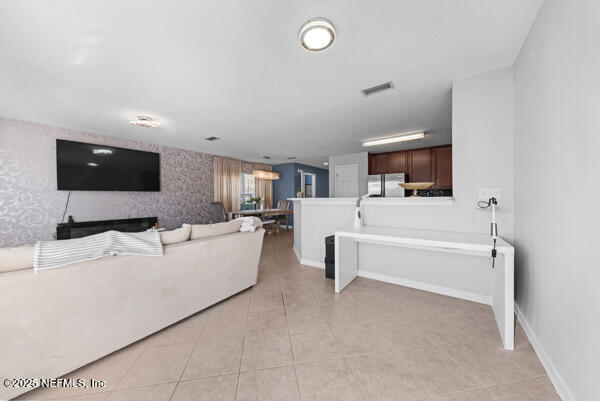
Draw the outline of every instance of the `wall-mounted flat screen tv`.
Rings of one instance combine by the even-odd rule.
[[[160,165],[159,154],[155,153],[115,147],[56,139],[57,157],[57,186],[59,190],[108,191],[160,191]]]

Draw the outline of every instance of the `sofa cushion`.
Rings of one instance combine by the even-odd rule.
[[[160,231],[160,238],[162,245],[168,245],[188,241],[190,238],[191,229],[191,225],[187,224],[183,224],[181,228],[169,231]]]
[[[241,226],[242,220],[233,220],[226,222],[213,224],[195,225],[191,225],[191,233],[190,238],[191,240],[221,235],[227,234],[239,231]]]
[[[34,246],[30,245],[17,247],[0,248],[0,272],[4,272],[32,268],[34,259]]]

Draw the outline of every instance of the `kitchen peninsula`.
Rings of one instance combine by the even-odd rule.
[[[468,229],[469,223],[465,218],[471,211],[463,207],[451,197],[406,197],[392,198],[365,198],[361,204],[363,228],[352,228],[356,198],[292,198],[294,211],[294,251],[301,264],[325,268],[325,238],[334,234],[336,239],[336,291],[339,292],[357,276],[368,278],[459,298],[492,306],[505,349],[513,349],[513,327],[508,323],[513,312],[514,249],[505,240],[499,239],[499,258],[495,270],[491,268],[492,239],[486,231],[490,223],[482,222],[480,230]],[[488,217],[483,212],[480,217]]]

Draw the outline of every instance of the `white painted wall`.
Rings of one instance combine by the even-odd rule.
[[[336,193],[335,176],[335,170],[336,166],[351,165],[358,165],[358,190],[360,196],[368,192],[367,182],[368,170],[368,152],[362,152],[347,155],[331,156],[329,158],[329,179],[330,197],[339,197]]]
[[[364,219],[365,225],[489,233],[490,211],[477,209],[478,188],[497,187],[502,189],[498,222],[500,235],[510,242],[513,237],[513,80],[512,69],[508,68],[457,81],[453,87],[453,163],[454,205],[450,207],[413,207],[380,206],[377,211],[365,210]],[[392,248],[385,249],[372,245],[361,245],[359,251],[359,264],[367,271],[385,275],[400,275],[404,278],[483,296],[491,295],[491,278],[490,261],[486,258],[436,254]]]
[[[600,399],[600,265],[597,247],[600,243],[598,201],[600,197],[598,178],[600,171],[600,5],[598,0],[567,1],[563,0],[546,0],[515,64],[515,206],[516,276],[516,302],[527,324],[537,350],[563,400],[591,401]]]
[[[513,68],[509,68],[454,82],[453,95],[453,164],[454,204],[450,206],[424,206],[383,204],[374,200],[366,201],[363,214],[365,225],[489,233],[490,212],[477,209],[478,188],[497,187],[502,188],[502,197],[498,219],[500,235],[510,242],[513,237],[513,183],[514,179],[513,160]],[[490,261],[486,258],[421,252],[366,244],[359,244],[359,267],[372,273],[398,277],[486,296],[490,295],[491,272]],[[352,205],[323,205],[306,203],[302,208],[301,258],[319,263],[324,259],[323,237],[332,234],[334,230],[352,224]],[[366,153],[344,158],[330,157],[330,172],[334,170],[336,164],[350,164],[359,158],[363,159],[365,175],[365,192],[368,157]],[[330,174],[330,189],[335,187],[332,175]],[[294,219],[296,229],[299,220]]]
[[[453,86],[453,162],[454,206],[450,208],[408,207],[385,206],[381,213],[376,215],[365,213],[365,221],[366,225],[431,229],[452,231],[488,233],[489,229],[490,212],[477,209],[478,188],[497,187],[502,189],[502,195],[498,217],[499,234],[510,242],[513,237],[513,183],[514,179],[513,160],[513,82],[512,67],[457,81]]]

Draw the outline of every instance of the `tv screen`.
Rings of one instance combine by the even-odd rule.
[[[57,190],[117,191],[160,191],[160,167],[159,154],[155,153],[94,144],[84,143],[57,139],[56,143],[57,153]]]

